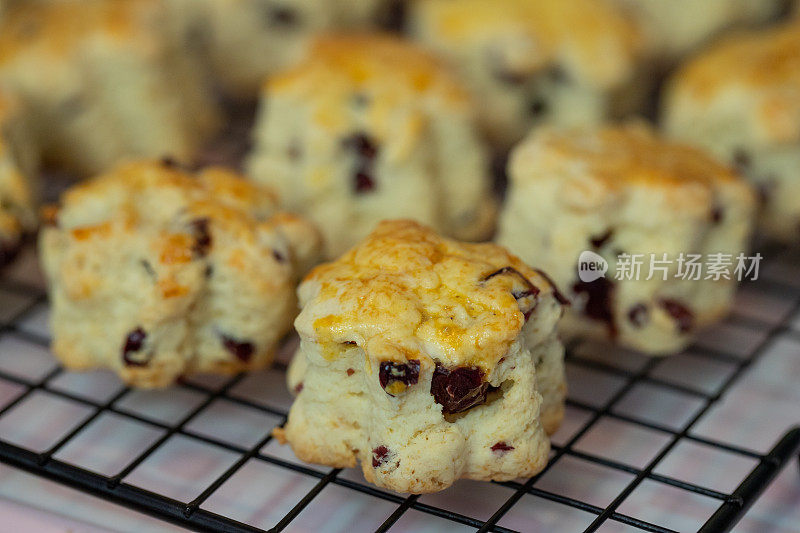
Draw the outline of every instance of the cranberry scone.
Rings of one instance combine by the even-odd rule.
[[[36,225],[36,209],[35,205],[39,155],[28,129],[24,112],[19,102],[8,95],[0,93],[0,267],[14,258],[20,246],[24,235],[34,230]]]
[[[274,431],[277,438],[290,444],[301,460],[337,467],[353,467],[360,462],[367,481],[398,492],[425,493],[444,489],[458,479],[505,480],[534,475],[544,467],[550,449],[546,431],[555,431],[563,415],[564,389],[563,349],[555,330],[565,302],[546,276],[494,244],[465,244],[438,236],[433,230],[410,220],[383,221],[366,240],[335,262],[316,267],[298,289],[302,310],[295,323],[302,343],[290,373],[290,383],[297,395],[285,426]]]
[[[663,110],[665,129],[671,136],[706,148],[733,165],[757,187],[761,202],[760,227],[768,237],[787,242],[795,242],[800,234],[800,19],[771,29],[734,35],[717,43],[681,68],[669,83]]]
[[[668,354],[684,349],[698,329],[719,319],[729,310],[735,286],[734,272],[739,254],[745,252],[753,221],[754,194],[736,173],[698,149],[664,140],[642,125],[621,126],[567,131],[544,129],[531,135],[511,153],[509,197],[501,215],[498,241],[526,261],[533,261],[550,275],[573,303],[561,324],[565,338],[584,337],[607,339],[650,354]],[[701,270],[704,264],[722,265]]]
[[[188,23],[188,38],[192,46],[199,47],[219,85],[231,96],[248,99],[255,99],[266,77],[299,61],[304,56],[313,37],[320,32],[339,29],[368,28],[374,25],[386,0],[250,0],[167,0]]]
[[[270,79],[264,87],[260,114],[255,131],[255,148],[249,159],[249,177],[277,188],[288,207],[306,214],[318,223],[325,236],[327,257],[337,256],[366,236],[380,220],[391,218],[413,218],[451,236],[465,240],[480,240],[491,235],[497,204],[492,194],[486,151],[479,139],[472,101],[451,72],[436,59],[414,45],[388,35],[327,35],[316,40],[308,59],[296,67]]]
[[[624,7],[643,27],[648,47],[655,57],[668,62],[674,62],[728,28],[761,24],[778,15],[784,3],[784,0],[668,0],[613,0]]]
[[[0,20],[0,83],[11,88],[29,107],[33,130],[39,140],[45,159],[50,163],[82,175],[88,175],[105,170],[123,158],[169,156],[180,161],[189,161],[214,130],[218,117],[213,96],[202,83],[202,70],[183,47],[177,22],[159,0],[61,0],[45,2],[20,2],[12,4]]]
[[[626,91],[636,75],[640,59],[640,38],[637,26],[625,17],[618,7],[605,0],[415,0],[412,4],[409,25],[415,38],[456,65],[479,99],[482,123],[496,145],[504,149],[521,139],[531,127],[543,124],[569,126],[594,124],[615,113],[620,101],[616,96]]]
[[[108,173],[66,191],[40,235],[40,251],[52,307],[53,352],[70,369],[111,368],[127,383],[141,387],[165,387],[182,375],[195,372],[231,373],[268,366],[278,341],[290,330],[296,307],[295,287],[300,276],[315,260],[321,246],[319,234],[309,221],[278,211],[274,194],[224,169],[211,168],[192,176],[169,162],[137,162],[121,165]]]

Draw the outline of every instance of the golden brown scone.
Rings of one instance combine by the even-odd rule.
[[[545,276],[494,244],[466,244],[442,238],[432,230],[413,221],[383,221],[366,240],[335,262],[316,267],[298,289],[302,310],[295,323],[302,344],[289,373],[289,385],[298,394],[285,427],[275,432],[302,460],[338,467],[351,467],[360,462],[367,481],[399,492],[422,493],[442,490],[458,479],[505,480],[534,475],[546,464],[549,447],[546,431],[554,432],[562,419],[565,390],[562,346],[555,332],[564,301]]]
[[[277,343],[290,328],[296,309],[295,289],[298,278],[313,263],[320,251],[320,238],[315,228],[303,219],[278,211],[275,195],[224,169],[207,169],[194,177],[167,163],[139,162],[124,165],[66,192],[51,224],[41,230],[40,250],[52,306],[53,351],[68,368],[79,369],[106,367],[116,371],[127,384],[144,387],[161,387],[190,372],[216,372],[227,373],[264,367],[270,363]]]
[[[668,86],[663,109],[665,128],[671,136],[707,148],[723,160],[731,163],[752,182],[759,192],[763,204],[760,219],[761,228],[768,236],[787,242],[795,242],[800,234],[800,18],[768,30],[733,35],[712,46],[677,71]]]
[[[102,171],[124,158],[169,156],[181,161],[189,161],[214,130],[218,119],[214,99],[203,83],[201,71],[181,42],[179,25],[169,14],[161,0],[61,0],[50,2],[21,2],[12,4],[0,19],[0,83],[12,89],[31,110],[31,125],[49,162],[84,175]]]
[[[5,93],[0,93],[0,266],[12,260],[21,245],[23,234],[33,231],[36,226],[36,199],[39,156],[36,146],[31,138],[23,108],[17,100]]]
[[[680,350],[691,341],[698,329],[720,319],[730,308],[736,283],[734,272],[738,254],[746,251],[752,227],[755,200],[749,186],[730,169],[698,149],[664,140],[643,125],[561,131],[545,129],[531,135],[512,152],[508,198],[501,217],[498,241],[527,261],[537,261],[574,303],[561,323],[564,336],[606,338],[651,354],[669,354]],[[690,254],[702,254],[701,264],[713,260],[713,254],[729,254],[729,279],[706,279],[708,271],[704,269],[699,280],[681,278],[679,255],[688,260]],[[579,263],[595,262],[597,257],[596,253],[609,264],[607,273],[595,280],[585,268],[583,279],[579,274]],[[660,261],[666,253],[667,263],[653,263],[657,268],[666,267],[668,271],[656,270],[650,275],[651,253]],[[633,264],[640,263],[638,276]],[[682,272],[695,271],[685,265]]]
[[[411,4],[410,26],[416,39],[456,65],[479,99],[482,122],[496,145],[506,148],[523,137],[531,127],[543,124],[571,126],[598,123],[609,115],[612,107],[616,107],[615,94],[624,90],[636,73],[640,61],[641,43],[638,27],[610,2],[605,0],[414,0]]]
[[[451,236],[466,240],[487,239],[493,228],[497,205],[491,191],[487,153],[479,139],[472,100],[452,72],[433,56],[410,43],[386,34],[327,35],[317,39],[307,59],[295,68],[271,78],[264,86],[260,114],[256,127],[256,144],[249,160],[249,175],[255,180],[276,187],[289,207],[314,219],[325,234],[327,257],[336,257],[367,235],[381,219],[396,217],[413,218]]]
[[[750,26],[765,22],[777,15],[782,7],[784,0],[648,0],[613,0],[625,9],[642,26],[646,42],[650,52],[659,59],[673,62],[683,57],[725,30],[735,26]]]
[[[189,26],[188,40],[201,49],[215,79],[228,95],[246,99],[255,99],[262,84],[267,77],[301,60],[314,36],[323,31],[372,28],[388,0],[165,0]]]

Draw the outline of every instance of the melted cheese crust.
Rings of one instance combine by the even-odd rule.
[[[375,34],[332,34],[319,37],[312,43],[306,59],[294,68],[270,78],[265,85],[265,92],[288,92],[300,94],[305,98],[326,102],[331,110],[342,105],[342,100],[351,98],[354,92],[360,92],[367,96],[380,95],[375,101],[384,100],[394,104],[400,101],[415,101],[421,97],[439,98],[445,104],[461,106],[469,103],[469,97],[457,78],[447,66],[418,46],[389,35]]]
[[[717,161],[705,152],[689,145],[668,141],[659,137],[649,128],[641,124],[631,124],[623,126],[564,131],[553,129],[542,129],[535,132],[525,144],[525,152],[529,158],[532,151],[536,152],[536,158],[543,167],[562,167],[566,164],[574,165],[576,171],[587,174],[611,188],[619,188],[634,183],[674,188],[695,184],[704,186],[719,183],[738,183],[742,180],[733,170]],[[548,171],[522,174],[523,179],[548,178]]]
[[[643,44],[639,28],[621,9],[603,0],[420,0],[415,6],[421,19],[430,25],[432,33],[456,46],[466,46],[470,43],[500,36],[523,35],[535,45],[528,59],[532,66],[554,63],[561,63],[579,79],[588,84],[604,87],[611,87],[625,80],[632,74],[638,54],[642,51]]]
[[[554,289],[542,274],[527,266],[503,248],[493,244],[466,244],[441,237],[430,229],[412,221],[383,221],[365,241],[334,262],[320,266],[311,272],[299,289],[303,310],[295,325],[303,338],[322,345],[325,358],[334,359],[354,343],[363,348],[368,358],[381,361],[429,360],[433,357],[452,366],[477,366],[489,373],[507,353],[525,323],[525,318],[513,293],[531,289],[539,294],[538,298],[554,297]]]
[[[102,35],[107,38],[118,40],[130,39],[139,34],[145,39],[149,30],[148,18],[160,12],[160,3],[153,0],[61,0],[54,2],[17,2],[3,13],[0,26],[0,63],[7,62],[23,52],[37,51],[59,56],[70,53],[82,43],[95,36]]]

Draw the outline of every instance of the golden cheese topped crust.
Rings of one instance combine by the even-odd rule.
[[[71,188],[62,197],[61,208],[47,210],[50,220],[77,241],[116,236],[143,234],[153,238],[152,245],[159,249],[162,263],[177,264],[188,262],[196,253],[197,241],[194,237],[207,231],[209,223],[223,232],[230,243],[242,247],[248,244],[258,245],[276,232],[284,237],[289,249],[274,251],[284,259],[291,260],[298,271],[306,271],[317,259],[321,242],[320,234],[310,222],[289,213],[279,212],[277,197],[271,190],[245,180],[234,172],[220,168],[209,168],[193,176],[177,168],[171,163],[146,161],[123,164],[107,174]],[[233,253],[229,259],[231,267],[240,270],[252,262]]]
[[[351,99],[355,92],[367,98],[377,96],[388,103],[394,103],[428,97],[439,98],[443,104],[463,105],[470,99],[452,72],[436,58],[415,45],[389,35],[375,34],[360,34],[336,35],[319,36],[312,44],[306,59],[294,68],[271,78],[266,82],[265,89],[270,92],[291,92],[308,99],[324,100],[339,106],[343,99]]]
[[[362,348],[370,360],[400,362],[418,360],[424,365],[433,359],[449,366],[474,366],[490,373],[504,356],[538,306],[547,304],[557,306],[564,302],[545,275],[527,266],[503,248],[493,244],[466,244],[441,237],[429,228],[408,220],[383,221],[366,240],[336,261],[318,267],[311,272],[299,289],[302,311],[295,324],[303,339],[321,345],[323,357],[332,359],[354,344]],[[536,327],[534,316],[530,327]]]
[[[701,150],[688,145],[665,140],[659,137],[644,124],[630,124],[622,126],[611,126],[597,129],[565,130],[546,128],[538,130],[516,151],[512,165],[516,167],[526,161],[535,161],[538,169],[571,169],[572,173],[580,173],[601,181],[610,188],[617,188],[636,183],[652,186],[675,187],[691,184],[705,185],[721,183],[745,186],[736,173]],[[543,171],[515,173],[515,178],[548,179],[553,173]]]
[[[59,56],[72,51],[81,43],[93,36],[101,34],[110,39],[126,39],[150,27],[148,19],[160,10],[160,4],[153,0],[62,0],[54,2],[18,2],[8,8],[0,20],[0,63],[8,61],[22,51],[37,51]]]
[[[681,82],[692,90],[697,97],[712,98],[720,87],[732,84],[740,84],[755,90],[770,90],[776,95],[800,91],[800,19],[776,28],[756,32],[740,33],[727,37],[687,64],[681,71]],[[794,99],[800,106],[800,98]]]
[[[678,71],[673,79],[669,96],[673,106],[682,101],[695,101],[697,106],[708,106],[721,101],[725,93],[740,93],[748,101],[734,101],[729,110],[739,116],[750,117],[759,135],[773,142],[797,142],[800,138],[800,18],[778,27],[760,31],[736,34],[722,40]]]
[[[171,220],[180,212],[202,213],[223,219],[255,222],[267,218],[274,213],[278,205],[276,194],[270,190],[247,181],[232,171],[220,168],[209,168],[193,176],[185,172],[169,161],[159,162],[145,161],[125,164],[102,176],[71,188],[62,197],[62,207],[58,215],[59,227],[83,230],[125,218],[135,225],[160,225]]]
[[[150,250],[158,259],[158,266],[173,270],[175,275],[165,276],[159,282],[162,296],[167,299],[183,296],[191,288],[180,281],[182,268],[194,263],[198,256],[205,256],[213,242],[226,248],[224,267],[258,280],[259,258],[246,250],[257,250],[259,254],[272,254],[281,263],[291,264],[297,271],[306,271],[317,258],[321,242],[319,233],[308,221],[290,214],[278,212],[276,198],[272,192],[250,183],[231,171],[215,168],[207,169],[193,176],[168,164],[147,161],[124,164],[104,175],[71,188],[62,197],[61,207],[46,210],[52,232],[56,231],[75,244],[107,243],[101,247],[115,246],[113,242],[139,243],[143,254]],[[97,292],[81,280],[96,280],[96,272],[77,270],[71,278],[86,291],[80,297],[88,298]],[[264,291],[268,292],[271,285],[278,287],[281,279],[267,281]]]
[[[533,71],[553,63],[559,63],[577,79],[587,84],[610,87],[624,81],[632,74],[636,59],[643,46],[638,27],[622,10],[603,0],[416,0],[417,19],[428,26],[427,32],[458,47],[469,46],[477,42],[490,41],[504,42],[511,39],[528,41],[529,49],[523,60]]]

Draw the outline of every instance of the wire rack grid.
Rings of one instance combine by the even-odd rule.
[[[698,496],[714,503],[699,532],[729,532],[800,447],[800,427],[789,429],[768,451],[760,452],[694,432],[697,425],[781,335],[800,340],[790,321],[800,307],[800,287],[779,279],[761,279],[747,290],[758,297],[780,297],[783,312],[765,321],[746,313],[735,312],[725,325],[759,333],[746,342],[734,341],[735,351],[716,349],[713,342],[691,348],[691,358],[711,371],[714,387],[702,387],[670,377],[664,370],[674,359],[650,359],[622,352],[608,356],[608,347],[572,346],[566,355],[574,390],[569,397],[565,437],[556,440],[546,470],[531,479],[492,484],[471,482],[471,497],[490,501],[489,510],[469,512],[469,505],[453,509],[435,499],[391,493],[367,484],[357,472],[304,465],[272,441],[269,429],[285,421],[290,401],[282,383],[285,359],[266,375],[241,375],[228,379],[187,379],[166,393],[154,393],[168,406],[189,395],[192,404],[171,416],[152,416],[146,394],[122,386],[111,376],[95,373],[78,378],[57,366],[48,355],[47,303],[40,279],[35,274],[35,257],[30,249],[11,271],[22,274],[0,278],[0,461],[12,466],[190,529],[212,531],[293,530],[301,514],[325,491],[336,486],[348,495],[361,494],[380,515],[374,525],[360,524],[364,529],[387,531],[413,513],[425,520],[441,520],[473,530],[506,532],[527,529],[526,522],[507,520],[526,498],[535,497],[538,505],[576,510],[589,519],[573,530],[596,531],[612,523],[633,530],[670,533],[676,529],[623,512],[626,501],[644,482]],[[677,447],[688,443],[748,459],[752,464],[733,491],[723,491],[684,476],[662,473],[658,467]],[[233,480],[258,464],[267,467],[258,490],[269,492],[271,476],[292,475],[294,495],[268,511],[269,519],[248,520],[256,515],[219,512],[212,504]],[[154,488],[140,472],[178,438],[199,450],[225,454],[222,467],[197,456],[175,468],[199,468],[200,485],[191,492]],[[624,478],[604,502],[571,494],[561,486],[542,482],[554,468],[576,460]],[[659,437],[653,454],[637,462],[605,453],[600,447],[583,444],[600,424],[615,423]],[[690,402],[695,407],[676,424],[632,412],[624,406],[642,401],[633,397],[649,387]],[[112,451],[100,449],[101,463],[75,452],[104,437],[97,427],[110,418],[138,427],[148,435],[114,430],[116,440]],[[43,364],[35,369],[11,368],[15,343],[35,346]],[[220,404],[248,411],[243,422],[257,434],[226,434],[225,420],[239,415],[214,411]],[[609,392],[596,384],[573,385],[588,371],[616,384]],[[44,404],[57,403],[78,413],[47,416]],[[580,475],[571,477],[570,484],[581,484]],[[86,394],[99,386],[103,394]],[[134,408],[145,397],[145,406]],[[216,430],[208,432],[208,421]]]

